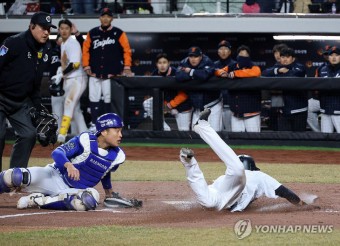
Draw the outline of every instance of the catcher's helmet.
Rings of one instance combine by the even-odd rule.
[[[96,122],[96,128],[97,130],[96,134],[97,136],[103,131],[106,129],[111,128],[122,128],[124,125],[122,120],[117,114],[113,113],[106,113],[108,114],[104,114],[99,117]]]
[[[60,97],[58,96],[63,96],[65,92],[63,89],[63,80],[60,80],[62,81],[58,84],[52,82],[49,87],[49,91],[51,95],[51,96]]]
[[[243,163],[245,170],[255,171],[260,170],[260,169],[256,167],[254,159],[252,157],[248,155],[240,155],[238,156],[241,162]]]

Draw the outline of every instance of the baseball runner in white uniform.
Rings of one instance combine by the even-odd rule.
[[[63,89],[65,90],[65,98],[63,115],[59,132],[58,139],[58,143],[64,143],[73,117],[78,116],[75,120],[76,127],[79,132],[87,131],[87,127],[83,115],[79,113],[80,109],[79,100],[86,88],[87,78],[86,73],[83,71],[81,63],[82,57],[82,53],[80,45],[76,40],[71,37],[72,23],[68,19],[64,19],[59,22],[59,31],[63,41],[61,45],[61,67],[58,69],[56,77],[63,77],[64,81]]]
[[[52,52],[50,68],[51,84],[49,88],[49,91],[51,95],[51,99],[52,113],[57,116],[58,124],[58,132],[59,132],[63,115],[64,109],[65,96],[64,94],[62,74],[60,57],[61,53],[60,48],[62,43],[62,39],[60,35],[58,35],[56,41],[56,46]],[[80,108],[80,104],[81,103],[77,104],[75,109],[73,118],[71,122],[71,130],[72,134],[76,135],[81,133],[81,132],[85,131],[84,126],[82,123],[83,116],[82,112]],[[60,75],[56,76],[58,68]]]
[[[306,204],[293,192],[281,184],[276,180],[270,176],[260,171],[255,165],[255,163],[251,157],[246,155],[238,156],[234,152],[219,136],[206,120],[210,113],[210,109],[205,109],[201,114],[197,123],[193,129],[213,150],[219,157],[227,167],[225,174],[217,178],[212,184],[208,185],[200,168],[192,150],[183,147],[180,152],[180,159],[186,170],[186,174],[189,185],[194,192],[198,202],[203,206],[209,208],[216,208],[217,210],[228,209],[232,211],[242,211],[253,201],[261,196],[265,196],[271,198],[283,197],[295,205],[302,205]],[[250,169],[245,171],[245,166]]]

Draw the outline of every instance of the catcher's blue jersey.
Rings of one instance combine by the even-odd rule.
[[[52,152],[52,156],[55,162],[55,167],[59,169],[65,183],[71,187],[83,189],[97,185],[101,180],[105,189],[111,188],[110,171],[115,171],[125,160],[125,153],[118,147],[111,148],[106,151],[98,147],[97,137],[90,133],[86,132],[73,138],[63,145],[59,146],[56,150]],[[70,162],[80,171],[80,179],[77,181],[69,178],[67,171],[64,165],[66,162]]]

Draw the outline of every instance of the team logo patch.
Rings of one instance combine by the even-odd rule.
[[[3,44],[0,48],[0,56],[4,56],[8,51],[8,48],[4,45]]]
[[[75,148],[75,144],[72,142],[68,142],[63,145],[63,146],[66,151],[69,151]]]
[[[51,21],[51,17],[50,16],[46,16],[46,21],[50,23]]]
[[[31,59],[32,57],[31,53],[29,51],[27,54],[28,59]]]
[[[49,61],[48,60],[48,56],[49,55],[45,54],[43,60],[45,62]]]
[[[37,55],[38,53],[38,59],[41,59],[42,57],[42,52],[38,52]]]
[[[100,122],[101,127],[105,127],[106,126],[110,127],[114,125],[114,122],[110,119],[105,120]]]

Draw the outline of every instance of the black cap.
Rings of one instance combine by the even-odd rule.
[[[323,56],[324,55],[328,55],[329,51],[332,46],[328,45],[327,44],[323,50],[322,51]]]
[[[110,8],[103,8],[101,12],[101,15],[99,16],[107,15],[113,17],[113,13]]]
[[[218,45],[218,50],[220,47],[224,47],[223,46],[228,48],[231,49],[231,44],[226,40],[222,40]]]
[[[329,47],[328,54],[329,55],[330,55],[334,53],[338,54],[339,56],[340,54],[340,48],[339,48],[335,46],[334,46],[330,48]]]
[[[194,46],[190,48],[189,48],[188,52],[188,56],[195,56],[197,57],[202,55],[202,51],[199,47],[195,46]]]
[[[52,16],[45,12],[36,12],[31,18],[31,24],[37,24],[41,26],[47,27],[51,27],[55,29],[57,28],[56,26],[52,24]]]

